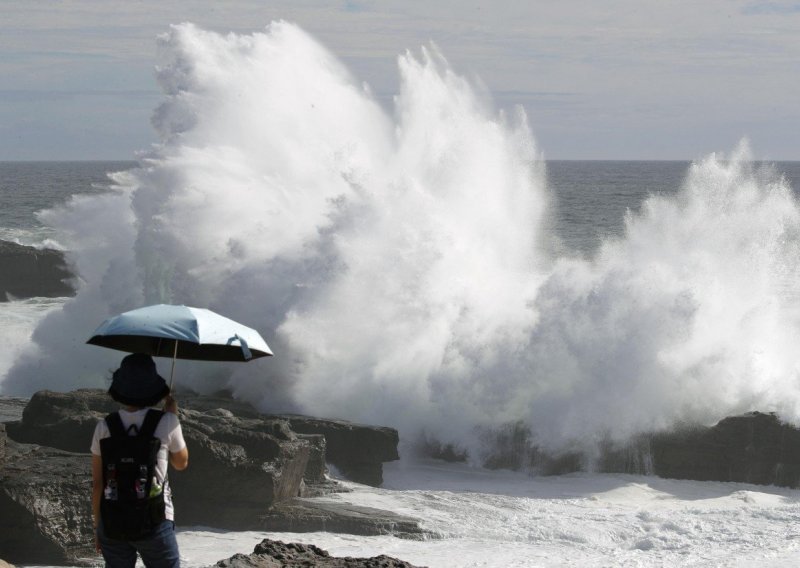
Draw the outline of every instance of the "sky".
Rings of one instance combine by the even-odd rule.
[[[695,159],[716,151],[729,152],[743,136],[749,138],[757,158],[771,160],[800,160],[800,1],[716,0],[565,0],[557,1],[353,0],[325,1],[297,0],[157,1],[145,0],[0,0],[0,160],[80,160],[133,159],[157,140],[149,118],[162,98],[154,76],[157,37],[175,24],[187,21],[218,32],[252,33],[263,30],[270,21],[283,19],[300,25],[340,57],[356,77],[368,84],[390,113],[398,85],[397,56],[435,42],[456,71],[485,88],[499,110],[521,105],[527,112],[537,142],[546,159]]]

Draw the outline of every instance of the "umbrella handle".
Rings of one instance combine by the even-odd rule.
[[[171,368],[170,388],[171,393],[173,389],[175,366],[177,355],[178,345],[178,341],[176,338],[174,348],[173,359]]]

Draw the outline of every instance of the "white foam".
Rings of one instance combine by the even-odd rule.
[[[28,299],[0,302],[0,328],[2,332],[3,348],[0,352],[0,377],[4,376],[22,351],[30,345],[34,330],[40,321],[48,314],[61,307],[66,302],[68,298],[40,298],[36,297]]]
[[[789,566],[800,557],[800,531],[796,530],[800,512],[800,491],[730,483],[678,481],[639,476],[582,474],[548,478],[532,478],[520,473],[487,471],[456,464],[429,461],[386,464],[385,476],[391,489],[376,489],[353,484],[354,492],[332,496],[324,499],[387,509],[420,518],[423,525],[441,536],[424,542],[387,537],[363,537],[325,533],[223,533],[193,529],[182,530],[179,539],[183,558],[190,566],[206,565],[237,552],[249,553],[262,538],[314,544],[337,556],[371,556],[386,554],[429,567],[612,565],[619,566]]]

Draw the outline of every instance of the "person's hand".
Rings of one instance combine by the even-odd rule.
[[[172,396],[168,395],[164,400],[164,411],[170,413],[177,414],[178,407],[177,402]]]

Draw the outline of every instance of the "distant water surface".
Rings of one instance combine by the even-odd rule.
[[[567,249],[589,255],[594,252],[605,237],[620,237],[624,230],[624,216],[627,210],[638,211],[641,204],[649,195],[667,195],[676,193],[681,187],[691,163],[687,161],[548,161],[547,165],[548,185],[557,202],[553,211],[552,228]],[[800,191],[800,161],[769,163],[788,180],[796,196]]]
[[[135,166],[136,162],[126,161],[67,162],[43,162],[0,162],[0,239],[18,242],[22,244],[40,244],[53,236],[52,232],[38,221],[35,212],[62,204],[73,195],[99,193],[107,191],[110,185],[107,173],[125,170]]]
[[[566,249],[585,255],[592,255],[604,237],[621,235],[624,229],[623,218],[628,209],[637,211],[643,200],[652,194],[672,194],[679,190],[690,165],[688,161],[549,161],[546,166],[548,186],[554,198],[554,206],[551,210],[550,227]],[[94,162],[0,162],[0,239],[29,244],[40,244],[53,237],[52,231],[37,220],[35,212],[66,202],[72,195],[106,192],[111,184],[106,174],[136,167],[137,163],[132,161],[99,161]],[[800,188],[800,162],[778,162],[773,166],[788,179],[796,193]]]

